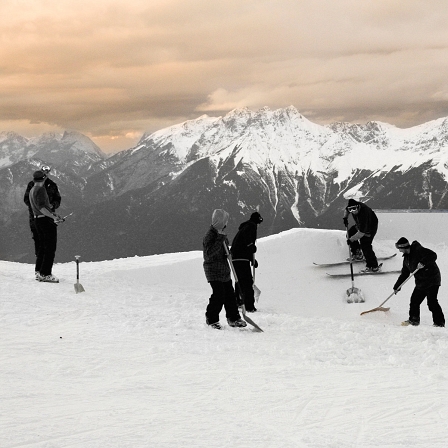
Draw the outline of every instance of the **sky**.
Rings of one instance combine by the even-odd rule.
[[[143,134],[207,114],[220,117],[235,108],[246,107],[255,110],[265,106],[274,109],[293,105],[310,120],[320,124],[341,121],[362,123],[371,120],[379,120],[401,127],[409,127],[448,115],[448,6],[445,0],[211,0],[76,0],[1,0],[0,8],[0,131],[14,131],[28,137],[47,132],[62,132],[66,129],[79,131],[88,136],[105,152],[114,152],[133,147]]]

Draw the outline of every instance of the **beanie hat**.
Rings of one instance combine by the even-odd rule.
[[[36,181],[42,181],[46,178],[46,174],[42,171],[40,170],[38,170],[33,173],[33,180]]]
[[[359,205],[359,203],[353,199],[349,199],[348,203],[348,207],[354,207]]]
[[[396,243],[395,245],[397,249],[402,249],[409,248],[410,246],[409,242],[405,237],[401,237]]]
[[[215,209],[212,215],[212,226],[217,229],[221,230],[227,225],[229,217],[229,215],[225,210],[221,209]]]
[[[255,222],[253,223],[260,224],[262,221],[263,223],[263,218],[261,216],[258,212],[255,212],[251,214],[250,221]]]

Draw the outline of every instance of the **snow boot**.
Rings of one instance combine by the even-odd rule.
[[[43,276],[42,275],[39,281],[43,282],[58,283],[59,283],[59,279],[53,275],[49,274],[51,275]]]
[[[213,323],[209,323],[209,321],[207,317],[207,314],[206,316],[206,324],[212,328],[215,329],[221,330],[222,328],[222,327],[219,322],[219,321]]]
[[[247,323],[243,320],[240,318],[235,321],[230,321],[232,320],[227,319],[229,326],[234,327],[246,327],[247,325]]]
[[[381,271],[382,264],[376,267],[367,267],[364,269],[360,270],[360,273],[376,273]]]
[[[419,324],[419,322],[418,321],[414,321],[409,319],[401,323],[402,326],[410,326],[408,325],[414,326],[418,326]]]

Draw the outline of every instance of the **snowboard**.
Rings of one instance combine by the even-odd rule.
[[[350,264],[350,260],[346,260],[344,261],[329,263],[319,263],[314,262],[312,263],[316,266],[323,267],[338,266],[343,265]],[[391,259],[397,255],[396,253],[391,255],[381,257],[377,257],[377,260],[382,261],[386,260]],[[361,260],[352,260],[352,263],[365,263],[365,259]]]

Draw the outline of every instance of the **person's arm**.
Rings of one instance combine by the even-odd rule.
[[[41,188],[37,194],[36,199],[36,205],[38,209],[43,215],[52,219],[56,222],[62,219],[59,216],[51,211],[48,199],[48,193],[47,195],[45,188]]]
[[[410,271],[404,263],[400,275],[393,287],[395,294],[400,291],[401,288],[400,288],[403,283],[410,275]]]
[[[30,208],[31,206],[29,196],[29,194],[33,186],[34,186],[34,181],[33,183],[32,181],[28,183],[27,188],[24,195],[24,203]]]
[[[223,245],[223,242],[226,241],[226,235],[222,233],[209,232],[204,239],[204,251],[206,255],[208,260],[215,260],[219,259],[223,257],[225,253]]]
[[[362,237],[366,234],[358,230],[356,234],[355,234],[351,237],[348,239],[352,242],[356,241],[362,238]]]

